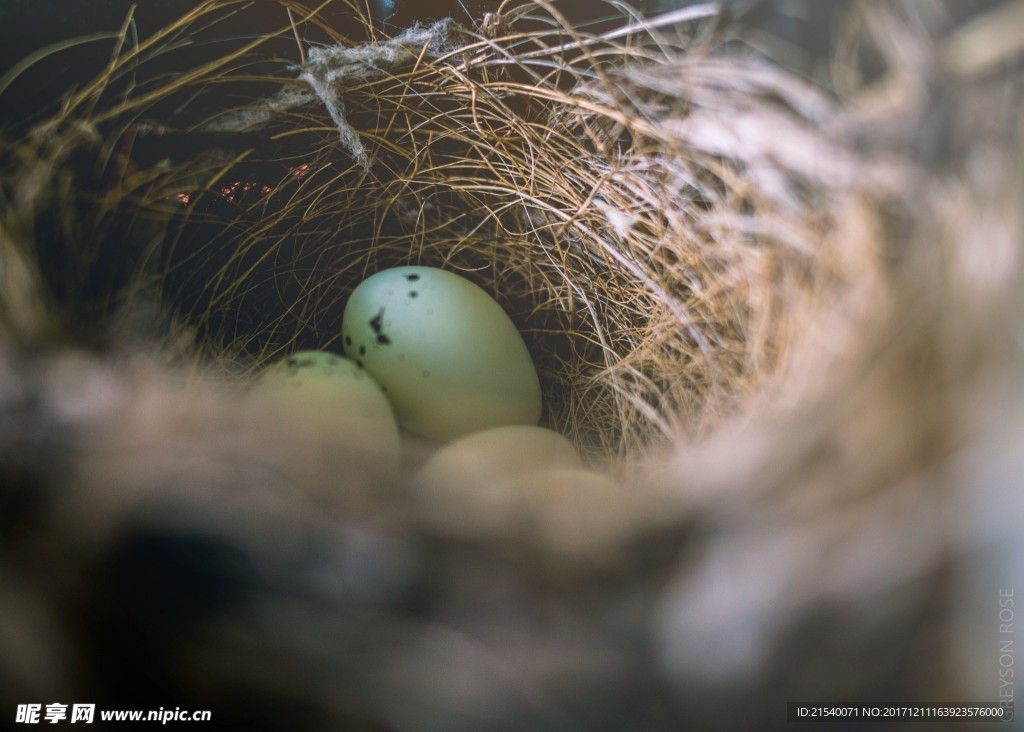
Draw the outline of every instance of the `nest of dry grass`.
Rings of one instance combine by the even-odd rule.
[[[563,27],[555,7],[508,6],[481,35],[445,22],[365,45],[312,47],[273,77],[260,75],[269,62],[252,58],[269,39],[258,39],[209,64],[168,76],[147,71],[171,45],[230,17],[222,3],[202,6],[162,37],[117,50],[104,77],[78,92],[39,140],[90,135],[111,190],[89,236],[110,253],[74,252],[68,264],[109,260],[115,247],[133,248],[118,297],[139,287],[196,329],[199,352],[258,364],[300,347],[340,348],[340,312],[353,285],[378,268],[409,263],[444,266],[477,280],[503,304],[524,333],[544,380],[548,423],[595,453],[621,458],[682,432],[699,435],[754,394],[784,365],[793,341],[819,313],[851,311],[846,285],[870,279],[877,252],[856,253],[833,235],[849,195],[877,186],[844,149],[818,132],[836,113],[826,95],[755,59],[726,59],[715,53],[715,7],[699,5],[671,15],[692,20],[684,25],[635,20],[597,36]],[[102,233],[102,226],[121,226],[126,204],[132,217],[171,218],[170,234],[147,247],[138,231]],[[94,295],[80,272],[61,273],[69,302]],[[42,151],[43,166],[67,150]],[[69,241],[87,238],[82,232],[53,233]]]
[[[207,2],[154,38],[130,44],[127,23],[105,74],[73,94],[57,118],[0,150],[6,161],[0,249],[5,280],[0,326],[13,380],[31,384],[4,397],[24,410],[83,384],[113,398],[48,411],[62,430],[98,429],[85,455],[67,457],[76,505],[108,529],[156,492],[217,507],[249,553],[268,525],[287,537],[328,515],[388,540],[366,550],[388,572],[396,543],[421,560],[416,587],[432,597],[430,617],[413,614],[395,598],[349,599],[365,611],[350,627],[326,619],[331,602],[308,609],[318,629],[341,639],[326,650],[326,679],[371,693],[324,704],[321,709],[392,728],[518,728],[572,718],[585,727],[717,725],[715,711],[742,692],[756,714],[784,698],[963,689],[935,657],[957,533],[950,528],[958,490],[946,466],[984,410],[994,370],[1016,357],[997,334],[1011,332],[1020,254],[1020,97],[1002,15],[959,27],[940,8],[851,10],[826,90],[735,46],[711,5],[591,33],[563,24],[556,5],[508,3],[479,30],[443,23],[343,46],[303,3],[281,1],[265,35],[181,68],[175,50],[253,9],[245,3]],[[611,539],[565,549],[543,545],[535,525],[495,522],[454,535],[425,517],[402,482],[384,489],[352,467],[357,455],[313,465],[301,444],[229,418],[231,399],[181,398],[165,381],[171,366],[230,381],[289,351],[312,347],[338,350],[344,298],[365,275],[398,263],[440,266],[463,273],[496,296],[522,331],[543,379],[547,423],[630,479],[632,492],[598,507],[619,521]],[[218,693],[236,684],[323,702],[326,687],[286,692],[273,680],[275,664],[301,669],[303,640],[273,629],[274,653],[216,633],[189,646],[183,664]],[[90,364],[33,371],[31,355],[70,340],[149,355],[142,367]],[[202,500],[188,494],[166,458],[214,440],[184,472],[209,490]],[[70,528],[66,507],[41,521],[95,551],[103,531]],[[4,441],[30,476],[54,445]],[[361,658],[378,670],[367,676],[343,656],[359,636],[382,641]],[[243,672],[200,670],[204,659],[239,653],[254,662]],[[505,651],[520,648],[508,680],[477,650]],[[451,662],[481,680],[468,697],[463,679],[430,672]],[[110,444],[154,447],[124,461],[102,459]],[[225,518],[243,505],[262,518],[241,528]],[[409,693],[408,705],[389,711],[382,700],[397,688]],[[316,31],[324,45],[309,49],[292,39]],[[58,598],[81,591],[73,582],[44,591]],[[239,504],[238,481],[261,487]],[[341,496],[324,476],[349,475]],[[282,501],[282,482],[299,486],[294,501]],[[482,586],[495,603],[466,599]],[[450,627],[473,644],[446,643]]]

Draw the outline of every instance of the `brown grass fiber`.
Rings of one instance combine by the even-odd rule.
[[[315,729],[781,729],[785,701],[966,698],[991,702],[984,663],[949,639],[975,630],[970,601],[954,600],[995,521],[968,530],[964,507],[996,500],[1015,463],[978,457],[1024,425],[1019,404],[1022,151],[1019,45],[1003,29],[1022,5],[1011,2],[964,22],[944,3],[851,4],[842,12],[829,67],[812,80],[777,62],[709,3],[645,19],[619,8],[621,23],[572,27],[554,2],[506,2],[476,30],[445,21],[388,38],[362,20],[357,33],[343,33],[307,2],[206,1],[152,38],[133,39],[129,17],[102,76],[81,82],[55,117],[0,146],[0,364],[5,372],[0,452],[11,497],[29,483],[64,492],[17,526],[55,540],[67,563],[28,538],[4,571],[21,601],[8,620],[34,630],[33,606],[60,632],[20,692],[89,689],[67,667],[98,657],[89,632],[62,615],[61,602],[103,616],[88,582],[124,526],[202,527],[239,545],[263,572],[257,615],[231,616],[169,649],[157,643],[145,668],[199,706],[250,694],[301,705]],[[457,494],[440,518],[402,477],[383,478],[355,454],[318,452],[300,423],[248,420],[238,406],[239,383],[264,364],[304,347],[341,351],[340,317],[350,289],[378,268],[424,264],[461,272],[494,295],[521,330],[542,378],[546,424],[564,434],[628,491],[543,497],[525,513],[498,513]],[[310,590],[281,563],[320,541],[365,559],[370,584]],[[265,28],[264,34],[216,43],[240,17]],[[43,584],[21,569],[58,566]],[[9,674],[31,663],[11,652]],[[95,683],[119,688],[117,670]]]

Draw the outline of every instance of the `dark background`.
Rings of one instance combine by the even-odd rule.
[[[140,40],[152,34],[197,5],[194,0],[77,0],[3,0],[0,4],[0,78],[29,55],[53,45],[102,33],[117,33],[133,3],[137,5],[134,32]],[[0,90],[0,125],[22,133],[27,125],[57,110],[63,96],[101,71],[110,58],[113,39],[78,42],[48,54],[20,72],[5,90]],[[773,0],[729,0],[724,3],[730,13],[816,55],[824,55],[828,49],[829,27],[836,8],[848,4],[842,0],[801,0],[793,4]],[[392,33],[410,25],[451,16],[468,25],[500,5],[500,0],[369,0],[369,8],[378,27]],[[265,34],[268,27],[287,28],[288,18],[277,3],[266,3],[266,17],[250,9],[229,23],[235,34],[233,38],[207,37],[190,44],[187,51],[198,60],[215,58],[225,47],[224,42]],[[582,26],[597,24],[617,14],[609,5],[593,0],[555,0],[556,7],[573,23]],[[344,3],[324,11],[324,17],[337,32],[354,41],[364,40],[365,32]],[[649,15],[691,4],[696,0],[633,0],[633,5]],[[317,28],[303,28],[305,43],[328,43],[331,39]]]

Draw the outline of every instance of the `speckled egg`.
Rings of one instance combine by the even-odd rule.
[[[316,427],[332,430],[348,442],[347,447],[375,452],[386,459],[397,459],[399,452],[399,436],[397,424],[388,400],[370,375],[353,361],[333,353],[322,351],[302,351],[284,358],[262,371],[252,391],[254,397],[296,410]]]
[[[386,392],[400,424],[415,433],[446,440],[496,426],[537,424],[541,413],[541,396],[538,376],[522,337],[500,305],[477,285],[454,273],[430,267],[406,266],[381,271],[362,282],[351,294],[343,316],[343,332],[346,354],[367,370]]]

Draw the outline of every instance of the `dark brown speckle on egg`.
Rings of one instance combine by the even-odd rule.
[[[382,329],[383,319],[385,311],[385,308],[381,307],[379,311],[369,322],[369,324],[374,333],[379,334]]]

